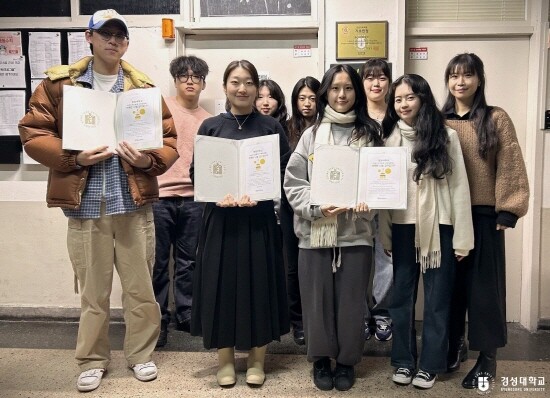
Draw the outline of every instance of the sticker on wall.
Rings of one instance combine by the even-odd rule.
[[[412,60],[427,60],[428,58],[428,51],[427,47],[420,47],[416,48],[409,48],[409,59]]]
[[[294,45],[293,48],[293,56],[294,58],[303,57],[311,57],[312,53],[311,52],[311,45]]]

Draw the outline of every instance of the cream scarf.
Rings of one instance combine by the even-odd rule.
[[[437,188],[437,181],[431,176],[423,175],[418,183],[416,194],[416,212],[415,235],[416,261],[420,263],[422,272],[425,273],[428,268],[439,268],[441,260],[438,205]],[[399,120],[397,124],[399,131],[395,130],[386,142],[386,146],[407,146],[412,148],[416,139],[416,131],[401,120]],[[407,144],[403,145],[403,138],[410,142]]]
[[[331,128],[331,123],[342,124],[354,123],[356,119],[356,115],[354,110],[348,112],[344,114],[337,112],[327,105],[325,111],[323,118],[315,134],[315,140],[314,149],[320,145],[334,145],[334,140]],[[312,248],[329,247],[336,247],[337,241],[337,216],[331,216],[318,219],[311,222],[311,228],[310,245]],[[350,146],[357,147],[365,146],[367,137],[363,137],[351,143]]]

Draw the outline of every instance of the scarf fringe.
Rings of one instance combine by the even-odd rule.
[[[421,255],[421,248],[416,246],[416,262],[420,264],[422,273],[425,273],[429,269],[433,269],[440,268],[441,262],[441,253],[439,250],[430,252],[425,255]]]
[[[337,242],[337,216],[328,217],[319,219],[311,222],[311,230],[310,245],[312,248],[327,247],[335,247]]]
[[[334,273],[338,272],[337,271],[337,270],[341,265],[341,250],[339,247],[335,247],[334,246],[333,251],[332,271]]]

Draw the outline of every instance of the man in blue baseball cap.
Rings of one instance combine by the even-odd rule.
[[[158,199],[157,176],[165,172],[178,158],[176,147],[176,133],[170,112],[162,99],[163,147],[142,152],[123,140],[113,152],[107,145],[81,151],[62,149],[63,102],[63,86],[70,85],[96,90],[115,92],[152,87],[153,83],[148,77],[121,59],[129,46],[129,34],[126,20],[112,9],[97,11],[91,18],[85,36],[92,49],[93,56],[85,57],[73,64],[56,66],[46,71],[47,78],[37,87],[29,102],[29,111],[19,123],[19,131],[26,153],[50,169],[46,199],[49,207],[61,207],[68,220],[67,247],[81,296],[81,312],[76,350],[76,358],[81,371],[76,384],[79,391],[92,391],[98,387],[110,361],[110,347],[108,333],[110,307],[109,303],[114,267],[117,271],[122,285],[122,300],[126,330],[124,345],[124,355],[137,380],[148,381],[157,378],[157,368],[151,357],[159,335],[161,317],[152,286],[151,276],[155,255],[155,237],[152,202]]]

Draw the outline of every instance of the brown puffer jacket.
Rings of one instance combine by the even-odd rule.
[[[81,196],[86,186],[89,167],[81,167],[76,164],[77,151],[62,150],[63,98],[63,85],[81,85],[75,80],[84,73],[93,57],[86,57],[71,65],[62,65],[51,68],[45,73],[49,76],[37,87],[30,100],[30,111],[19,121],[19,131],[24,148],[29,156],[50,169],[48,181],[47,200],[48,207],[59,207],[78,210],[81,202]],[[128,178],[129,186],[134,202],[140,206],[158,199],[158,185],[156,176],[165,172],[175,161],[178,157],[176,146],[176,133],[171,114],[162,99],[163,137],[164,146],[159,149],[145,151],[152,160],[152,168],[145,170],[134,167],[120,159]],[[146,88],[154,86],[149,78],[124,61],[121,61],[124,77],[124,91],[137,88]]]

